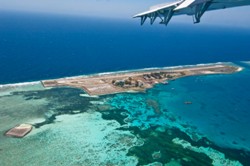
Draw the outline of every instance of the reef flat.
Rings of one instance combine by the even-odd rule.
[[[166,81],[173,80],[181,77],[198,75],[217,74],[227,74],[239,71],[240,69],[239,67],[222,64],[216,64],[210,65],[187,67],[177,68],[168,69],[170,68],[154,69],[141,71],[119,72],[100,75],[96,75],[75,77],[64,78],[52,80],[45,80],[41,83],[46,87],[51,87],[66,86],[78,88],[82,89],[90,95],[104,95],[117,93],[134,91],[139,92],[151,88],[156,84],[161,83],[166,83]]]

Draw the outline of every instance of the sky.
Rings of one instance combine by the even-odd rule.
[[[148,10],[149,7],[154,5],[169,2],[172,0],[0,0],[0,11],[8,11],[35,12],[52,14],[75,15],[85,16],[102,17],[116,18],[123,19],[130,19],[135,14]],[[202,18],[202,22],[205,24],[223,25],[230,26],[235,26],[242,27],[250,29],[250,6],[244,6],[246,7],[241,7],[223,10],[219,10],[210,12],[206,12]],[[192,23],[192,17],[183,15],[185,16],[178,16],[172,19],[173,22]]]

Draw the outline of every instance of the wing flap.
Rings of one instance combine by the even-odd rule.
[[[132,17],[135,18],[145,16],[152,13],[156,12],[158,10],[148,10],[148,11],[137,14]]]
[[[195,0],[187,0],[185,1],[179,5],[179,6],[174,9],[175,11],[178,10],[183,9],[189,7],[193,2],[194,4]]]
[[[162,4],[150,7],[150,10],[134,15],[133,18],[147,16],[145,15],[149,15],[158,11],[163,10],[167,10],[167,9],[175,7],[182,2],[184,1],[182,0],[180,1],[178,1],[165,4]]]

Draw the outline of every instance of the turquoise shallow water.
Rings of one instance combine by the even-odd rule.
[[[171,87],[159,88],[168,93],[159,93],[158,97],[162,107],[174,112],[174,114],[181,117],[181,121],[185,121],[190,125],[196,127],[199,132],[217,144],[224,147],[229,147],[250,150],[250,133],[248,132],[250,114],[249,110],[250,106],[250,73],[248,67],[242,72],[230,75],[223,75],[208,76],[190,77],[177,80]],[[181,104],[186,100],[194,102],[192,105],[187,105]],[[169,92],[173,97],[169,100],[168,96]],[[169,91],[169,88],[175,88],[173,89]]]
[[[39,82],[28,84],[12,84],[0,87],[0,133],[0,165],[88,165],[175,165],[249,165],[250,151],[250,135],[248,131],[250,114],[249,110],[250,106],[250,91],[249,63],[241,63],[245,70],[237,73],[225,75],[214,75],[187,77],[171,81],[166,85],[157,85],[144,93],[126,93],[96,97],[86,97],[83,90],[71,88],[58,88],[44,89]],[[21,139],[11,138],[4,136],[5,131],[21,123],[28,123],[34,126],[31,133]],[[193,104],[184,104],[185,101],[191,101]]]
[[[250,133],[248,132],[250,114],[249,110],[250,106],[250,86],[250,77],[249,68],[245,68],[242,72],[228,75],[214,75],[204,76],[186,77],[173,81],[168,85],[159,85],[143,94],[122,94],[115,96],[111,102],[114,107],[130,110],[129,119],[132,121],[130,125],[137,126],[143,129],[149,128],[152,125],[156,125],[177,127],[187,132],[196,139],[202,137],[206,137],[210,140],[223,147],[235,148],[240,149],[250,150]],[[187,101],[191,101],[193,104],[183,104]],[[158,115],[155,114],[159,111]],[[193,130],[196,134],[194,135]]]

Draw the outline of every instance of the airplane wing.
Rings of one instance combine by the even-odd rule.
[[[199,23],[202,16],[206,11],[223,9],[228,8],[241,6],[250,5],[250,0],[180,0],[173,2],[164,4],[160,4],[155,6],[152,6],[148,11],[141,13],[137,14],[132,18],[141,18],[141,24],[142,26],[148,17],[150,20],[150,24],[153,24],[156,19],[156,18],[160,18],[160,24],[164,24],[167,25],[172,17],[172,16],[177,15],[181,15],[185,14],[194,16],[193,17],[194,23]]]

